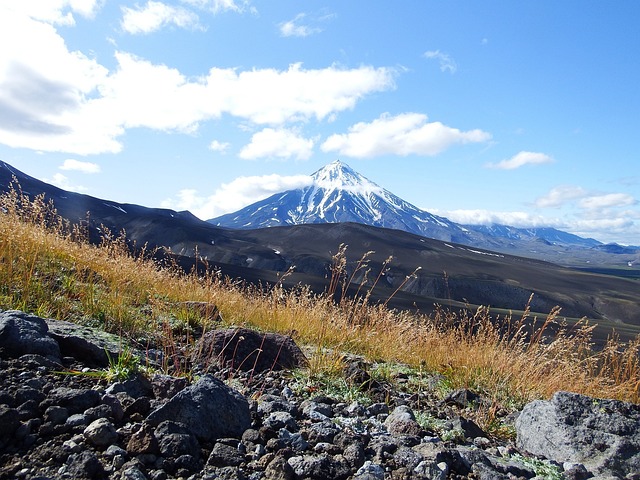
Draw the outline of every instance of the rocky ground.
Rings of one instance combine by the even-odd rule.
[[[189,378],[149,372],[136,374],[124,381],[95,373],[108,371],[109,358],[105,353],[116,347],[113,341],[92,330],[11,311],[0,313],[0,479],[125,479],[129,480],[200,479],[462,479],[597,478],[640,479],[640,406],[560,392],[549,401],[532,402],[519,414],[501,419],[518,433],[514,440],[492,438],[470,419],[485,400],[469,390],[452,391],[443,398],[427,387],[411,392],[402,386],[408,380],[399,372],[392,383],[372,379],[368,372],[370,365],[355,357],[345,362],[344,382],[364,394],[348,401],[338,395],[305,387],[291,369],[304,362],[304,356],[290,338],[236,329],[221,330],[201,339],[198,351],[207,353],[195,358]]]

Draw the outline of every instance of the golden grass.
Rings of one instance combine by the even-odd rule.
[[[358,272],[364,278],[371,274],[364,256],[349,276],[346,267],[346,247],[341,246],[334,258],[333,276],[327,292],[319,296],[303,286],[289,291],[280,285],[261,289],[222,277],[214,272],[185,274],[173,265],[158,266],[144,250],[133,256],[123,233],[117,236],[103,228],[103,243],[97,246],[88,244],[82,228],[65,223],[41,196],[30,200],[17,186],[0,197],[0,308],[15,308],[50,317],[100,326],[108,331],[141,341],[167,341],[177,328],[188,332],[190,327],[210,328],[206,318],[187,318],[180,303],[187,301],[208,302],[218,307],[226,323],[291,334],[298,342],[316,347],[315,364],[335,365],[335,352],[356,353],[376,361],[399,362],[418,368],[444,374],[452,387],[472,387],[485,393],[501,404],[519,406],[534,398],[548,397],[558,390],[567,390],[605,398],[615,398],[636,403],[640,401],[639,339],[625,345],[612,338],[604,350],[594,351],[590,342],[592,328],[583,323],[570,332],[562,327],[558,310],[552,311],[540,327],[531,327],[528,309],[521,318],[492,316],[487,308],[458,313],[441,309],[429,316],[393,311],[382,305],[371,305],[368,301],[369,286],[376,281],[360,284],[360,298],[333,300],[338,288],[353,280]]]

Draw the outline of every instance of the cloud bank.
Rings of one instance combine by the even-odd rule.
[[[405,156],[410,155],[433,156],[438,154],[455,144],[460,144],[485,142],[491,139],[491,134],[478,129],[464,132],[437,122],[429,122],[426,115],[418,113],[404,113],[394,116],[384,114],[369,123],[361,122],[350,127],[348,133],[331,135],[322,145],[321,149],[326,152],[336,152],[344,156],[355,158],[369,158],[385,155],[394,155]]]

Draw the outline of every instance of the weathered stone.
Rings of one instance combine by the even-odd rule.
[[[287,447],[291,449],[296,452],[301,452],[307,450],[309,446],[308,442],[304,439],[300,433],[290,433],[286,428],[281,428],[278,433],[278,439]]]
[[[5,405],[0,405],[0,446],[4,440],[9,438],[13,435],[20,425],[20,417],[18,411]]]
[[[70,414],[82,413],[86,410],[99,404],[100,400],[100,395],[98,391],[90,389],[78,389],[72,388],[60,387],[51,391],[40,406],[45,408],[51,405],[58,405],[67,408]]]
[[[167,375],[155,374],[151,380],[151,384],[153,392],[156,398],[163,399],[169,399],[182,390],[187,387],[187,380],[183,377],[174,377]]]
[[[86,439],[95,446],[100,447],[105,447],[117,441],[118,435],[114,426],[110,421],[104,418],[99,418],[86,427],[83,433]]]
[[[276,431],[280,430],[282,428],[287,428],[290,430],[297,430],[297,425],[295,420],[291,414],[287,412],[272,412],[263,422],[263,427]]]
[[[357,471],[354,477],[355,480],[384,480],[385,476],[385,470],[379,465],[367,460]]]
[[[58,343],[62,356],[72,357],[91,367],[107,367],[109,364],[109,358],[116,360],[122,348],[122,338],[118,336],[104,332],[98,329],[65,321],[53,319],[46,319],[49,335]]]
[[[83,479],[91,479],[89,480],[104,478],[105,474],[104,468],[95,454],[89,451],[84,451],[79,453],[69,455],[64,471],[64,473],[68,476],[64,478]]]
[[[244,461],[244,455],[238,450],[237,446],[235,447],[218,442],[216,442],[207,461],[208,465],[223,467],[221,466],[240,466]]]
[[[591,472],[597,475],[629,475],[640,471],[640,405],[611,400],[602,400],[567,392],[558,392],[548,401],[535,401],[526,405],[516,422],[517,440],[518,447],[532,454],[542,456],[560,463],[566,462],[581,463]]]
[[[393,412],[387,418],[384,423],[388,431],[392,435],[420,435],[423,431],[419,424],[417,423],[413,413],[409,407],[402,405],[395,408]]]
[[[140,429],[133,433],[129,440],[126,451],[134,455],[151,453],[155,454],[159,452],[159,444],[154,434],[154,430],[149,424],[143,424]]]
[[[111,384],[105,391],[106,394],[115,395],[119,393],[125,393],[129,396],[135,399],[144,396],[149,397],[153,396],[153,386],[147,377],[141,374],[137,374],[132,377],[124,381]]]
[[[420,462],[424,460],[423,456],[417,452],[407,447],[402,446],[396,450],[393,455],[393,459],[397,467],[404,467],[410,471],[415,469]]]
[[[426,480],[446,480],[449,470],[448,464],[445,462],[435,463],[432,461],[423,460],[414,468],[413,473],[419,478]]]
[[[478,404],[481,400],[481,396],[468,389],[459,389],[449,392],[442,402],[448,405],[453,405],[461,408],[465,408],[473,404]]]
[[[258,403],[257,408],[258,412],[264,414],[270,414],[274,412],[287,412],[293,415],[297,415],[298,408],[287,400],[283,398],[270,395],[266,395],[262,397]]]
[[[316,480],[320,480],[333,479],[337,480],[347,478],[350,470],[344,459],[340,455],[334,456],[330,456],[326,454],[322,454],[318,456],[313,455],[295,456],[288,459],[288,463],[293,469],[296,476],[300,478],[306,478]]]
[[[486,433],[473,421],[460,416],[457,416],[452,420],[453,428],[459,430],[463,432],[466,438],[474,439],[478,437],[485,437]]]
[[[291,466],[287,461],[286,458],[280,455],[276,455],[267,466],[265,470],[265,477],[270,480],[294,480],[295,476],[295,472]]]
[[[200,444],[196,438],[184,425],[171,421],[164,421],[155,429],[154,434],[159,443],[160,453],[166,457],[177,457],[187,454],[199,458],[200,452]]]
[[[10,310],[8,311],[0,311],[0,357],[19,357],[25,354],[36,354],[51,358],[59,361],[61,357],[61,353],[58,343],[48,335],[48,328],[45,319],[16,310]]]
[[[206,333],[201,339],[198,351],[203,352],[198,360],[206,363],[216,358],[225,366],[238,370],[259,372],[295,368],[306,364],[307,359],[291,337],[279,334],[260,332],[244,328],[232,328],[216,330]]]
[[[50,406],[45,410],[43,418],[45,422],[50,422],[56,425],[65,423],[69,416],[69,412],[66,408],[59,406]]]
[[[157,425],[166,420],[170,420],[182,423],[201,440],[210,441],[223,437],[235,437],[240,438],[242,434],[251,424],[251,419],[248,401],[236,391],[228,387],[224,383],[210,375],[205,375],[195,384],[186,388],[172,398],[165,404],[150,413],[146,421],[152,425]]]

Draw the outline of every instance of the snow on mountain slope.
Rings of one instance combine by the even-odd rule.
[[[435,239],[459,242],[469,241],[469,231],[445,218],[436,216],[416,207],[367,179],[344,163],[338,160],[327,165],[312,175],[312,182],[309,186],[276,194],[266,199],[248,206],[236,212],[208,220],[214,224],[225,227],[240,229],[312,223],[329,223],[352,222],[407,231]]]

